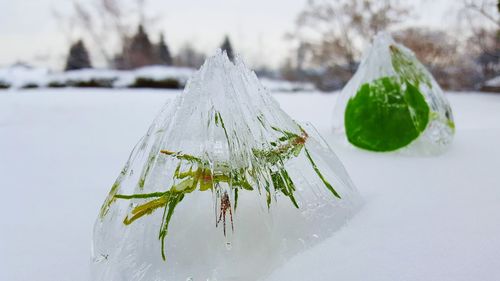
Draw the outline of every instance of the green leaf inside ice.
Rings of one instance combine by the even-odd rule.
[[[363,84],[354,97],[349,100],[345,111],[345,127],[348,140],[354,145],[361,148],[376,151],[394,151],[407,145],[417,138],[425,129],[429,120],[429,107],[424,97],[417,87],[408,81],[403,82],[404,88],[400,83],[398,77],[383,77],[370,83]]]

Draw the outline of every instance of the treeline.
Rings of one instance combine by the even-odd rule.
[[[197,51],[189,45],[182,47],[176,56],[172,55],[163,35],[164,34],[160,34],[158,42],[154,43],[142,25],[139,25],[136,33],[129,37],[124,38],[121,52],[115,55],[109,64],[110,68],[121,70],[130,70],[140,68],[146,66],[157,65],[187,67],[198,68],[204,61],[206,56],[202,53]],[[72,70],[92,68],[92,65],[88,49],[81,38],[74,43],[70,47],[66,61],[65,70]],[[234,59],[233,50],[229,37],[227,35],[222,42],[220,48],[227,53],[230,59]]]
[[[414,51],[416,55],[429,69],[443,88],[449,90],[477,90],[482,88],[487,80],[500,76],[500,0],[462,0],[461,19],[453,31],[405,25],[408,20],[415,16],[411,7],[396,0],[384,0],[378,1],[362,0],[328,1],[308,0],[304,8],[297,17],[295,29],[286,35],[290,47],[287,58],[278,69],[261,69],[257,71],[259,75],[283,78],[291,81],[312,82],[321,90],[334,90],[343,87],[357,69],[363,51],[370,42],[371,38],[379,31],[390,31],[396,40]],[[154,25],[154,16],[147,14],[144,0],[119,1],[115,0],[95,0],[95,5],[87,7],[74,1],[74,13],[70,18],[89,42],[96,56],[102,57],[110,68],[127,70],[149,65],[183,66],[197,68],[204,62],[205,55],[188,42],[173,55],[162,33],[154,41],[145,27]],[[91,67],[89,53],[81,39],[76,41],[71,47],[66,65],[67,70]],[[221,47],[232,59],[234,51],[227,35],[222,41]],[[126,4],[135,3],[136,18],[131,20]],[[139,22],[134,27],[130,22]]]
[[[388,0],[376,1],[359,0],[343,1],[319,1],[309,0],[305,8],[297,17],[295,30],[287,36],[296,45],[280,72],[289,80],[313,80],[320,89],[328,90],[340,88],[347,82],[356,70],[364,50],[373,36],[380,31],[391,31],[395,39],[414,51],[419,60],[426,65],[443,88],[449,90],[476,90],[484,88],[485,82],[500,75],[500,0],[465,0],[461,1],[460,19],[452,30],[445,30],[403,25],[414,16],[412,7],[403,4],[399,1]],[[452,22],[451,15],[445,15],[443,21]]]

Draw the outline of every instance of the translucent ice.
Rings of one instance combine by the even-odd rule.
[[[337,101],[334,117],[334,130],[341,135],[345,135],[351,144],[364,149],[376,151],[390,151],[399,150],[408,154],[437,154],[445,150],[452,140],[455,128],[451,109],[441,89],[432,76],[416,58],[412,51],[397,43],[386,33],[379,33],[374,39],[372,46],[364,56],[358,70],[342,91]]]
[[[219,53],[207,61],[190,81],[181,95],[163,108],[145,135],[136,146],[102,206],[94,231],[92,272],[94,280],[104,281],[125,280],[130,281],[145,280],[259,280],[291,256],[328,236],[354,214],[361,200],[349,177],[338,159],[311,126],[301,127],[282,111],[277,103],[260,84],[256,76],[237,59],[234,65],[225,54]]]

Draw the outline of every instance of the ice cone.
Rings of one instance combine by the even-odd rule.
[[[451,109],[440,87],[432,76],[409,49],[397,43],[386,33],[379,33],[374,39],[371,47],[364,56],[358,70],[344,88],[338,98],[334,111],[334,131],[348,140],[351,144],[360,148],[379,152],[396,151],[417,155],[428,155],[439,154],[446,150],[453,138],[455,127]]]
[[[105,201],[95,224],[92,271],[94,280],[104,281],[125,280],[129,281],[170,280],[258,280],[295,254],[328,237],[354,214],[360,205],[361,199],[339,160],[311,126],[301,126],[290,118],[262,86],[253,72],[247,69],[239,59],[233,64],[223,52],[210,58],[190,80],[183,93],[164,107],[145,135],[136,146]]]

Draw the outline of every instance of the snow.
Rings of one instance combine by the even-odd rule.
[[[280,92],[296,92],[300,91],[302,92],[313,91],[315,90],[315,86],[311,83],[307,82],[294,82],[283,80],[265,78],[261,78],[260,81],[265,87],[271,91]]]
[[[493,78],[489,80],[487,80],[484,84],[485,86],[494,87],[500,87],[500,76],[498,76]]]
[[[36,68],[23,65],[14,65],[8,67],[0,68],[0,82],[8,84],[13,89],[18,89],[27,86],[47,87],[50,83],[66,85],[77,82],[104,81],[110,81],[110,86],[114,88],[124,88],[132,86],[138,78],[144,78],[156,81],[171,79],[178,81],[181,86],[184,86],[189,78],[194,74],[195,69],[184,67],[154,65],[142,67],[134,70],[124,70],[102,69],[97,68],[74,70],[63,72],[52,72],[48,69],[44,68]],[[294,82],[276,79],[261,78],[261,81],[264,86],[271,91],[291,92],[304,91],[315,91],[315,85],[305,82]]]
[[[81,81],[88,82],[95,79],[110,80],[112,81],[117,79],[120,75],[120,71],[116,70],[100,69],[83,69],[79,70],[73,70],[65,72],[58,72],[47,75],[40,79],[46,81],[40,86],[46,86],[52,82],[62,83],[66,83],[70,81]]]
[[[449,150],[441,156],[424,158],[372,153],[331,143],[365,200],[365,205],[351,221],[331,237],[314,247],[296,256],[269,276],[268,281],[285,280],[497,280],[500,275],[500,187],[497,174],[500,166],[500,96],[484,94],[447,94],[454,112],[457,129],[455,138]],[[92,228],[102,201],[126,159],[131,148],[144,133],[153,118],[166,100],[174,97],[179,91],[153,90],[124,90],[39,89],[19,91],[0,91],[0,171],[2,199],[0,206],[0,280],[76,281],[89,279],[90,247]],[[313,93],[275,94],[284,110],[297,120],[311,121],[326,138],[331,141],[332,110],[336,95]]]
[[[49,70],[45,68],[34,68],[24,65],[20,64],[16,64],[9,67],[0,68],[0,82],[6,83],[15,88],[19,88],[26,85],[31,84],[40,84],[44,82],[44,77],[48,75]]]
[[[45,87],[52,83],[60,83],[65,84],[69,82],[88,82],[92,80],[108,80],[112,82],[112,86],[117,88],[130,86],[135,82],[137,78],[148,78],[153,80],[174,79],[178,81],[181,85],[185,84],[190,76],[194,73],[194,69],[182,67],[173,67],[154,65],[156,66],[147,66],[133,70],[92,69],[86,69],[74,70],[63,72],[50,72],[48,69],[27,67],[22,65],[17,65],[0,69],[0,81],[9,83],[14,89],[21,88],[29,84],[33,84],[39,87]]]
[[[195,70],[190,68],[182,67],[172,67],[160,66],[146,66],[135,70],[129,71],[121,71],[118,76],[117,80],[114,84],[114,87],[125,87],[134,83],[137,78],[148,78],[157,81],[167,79],[176,79],[181,85],[185,85],[187,81],[193,74]]]

